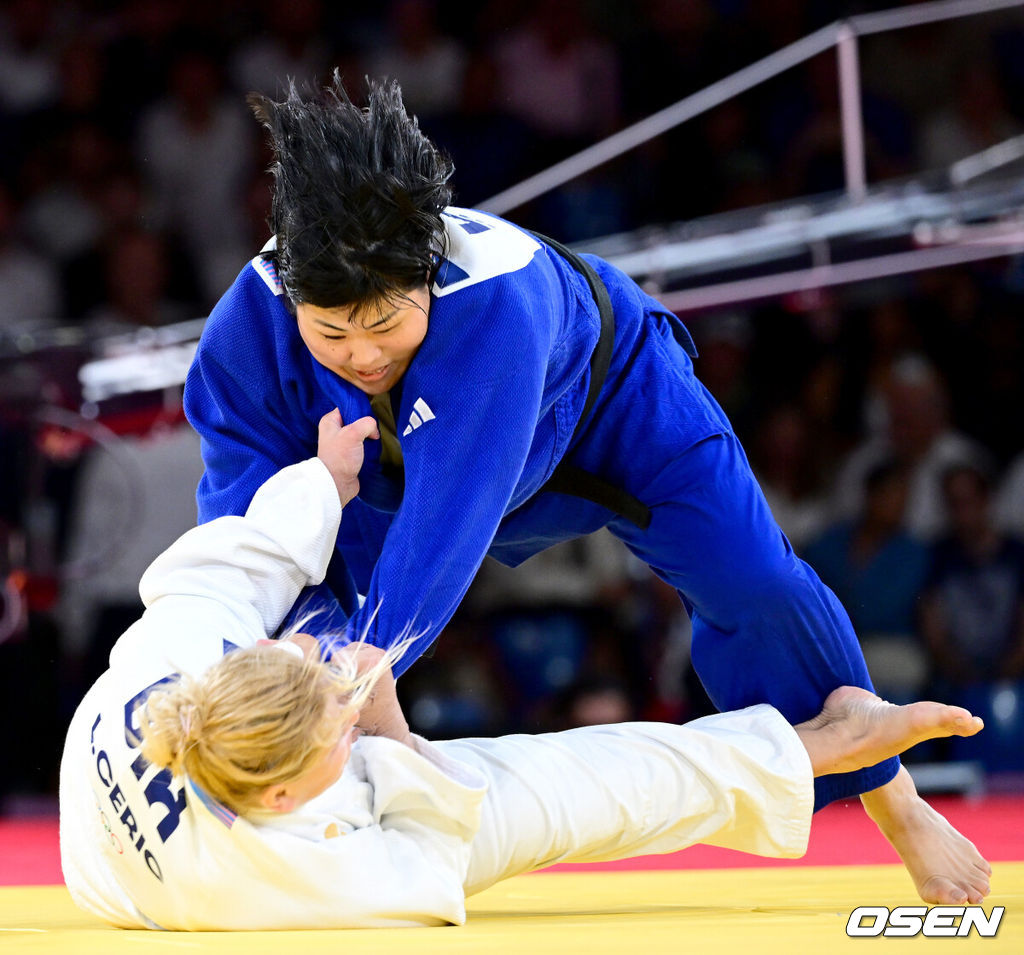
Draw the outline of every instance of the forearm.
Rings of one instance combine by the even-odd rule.
[[[389,738],[405,745],[415,748],[409,726],[398,699],[395,680],[390,668],[385,668],[379,675],[367,700],[361,707],[357,727],[363,735]],[[381,665],[386,651],[366,644],[351,644],[335,656],[346,654],[355,657],[357,672],[365,673]]]
[[[357,727],[364,735],[388,738],[415,749],[409,725],[397,701],[383,703],[379,700],[380,694],[375,690],[361,711],[360,718]]]
[[[147,608],[143,618],[120,638],[111,661],[119,664],[151,658],[154,678],[176,670],[191,672],[202,669],[224,651],[225,643],[244,648],[273,632],[303,586],[322,578],[340,512],[332,480],[318,462],[306,462],[276,476],[254,500],[249,517],[228,516],[191,529],[150,565],[140,583],[140,593]]]

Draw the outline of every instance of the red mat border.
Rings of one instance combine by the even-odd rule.
[[[855,800],[829,806],[815,816],[807,853],[798,860],[775,860],[708,846],[695,846],[681,852],[656,856],[647,856],[613,862],[554,866],[543,871],[611,871],[875,864],[896,863],[900,861]],[[958,829],[972,839],[989,861],[1024,861],[1024,796],[994,796],[973,799],[957,797],[933,797],[928,801]],[[0,886],[61,884],[57,819],[52,817],[0,818]]]

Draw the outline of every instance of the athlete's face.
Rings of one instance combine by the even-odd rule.
[[[391,389],[404,374],[426,336],[430,299],[428,286],[424,285],[402,297],[376,303],[357,309],[347,306],[326,308],[300,303],[296,308],[299,333],[315,360],[369,395],[383,394]]]
[[[324,792],[340,778],[349,759],[356,732],[355,725],[359,715],[357,710],[346,711],[341,702],[332,697],[328,704],[330,711],[327,718],[338,718],[340,727],[337,742],[320,756],[304,773],[285,783],[268,787],[264,792],[261,800],[264,807],[280,812],[292,811]]]
[[[341,776],[350,756],[358,712],[353,710],[344,720],[338,741],[332,748],[327,751],[302,775],[296,778],[290,785],[296,806],[303,804],[319,795],[336,782]],[[340,716],[341,705],[332,699],[331,706],[336,707]]]
[[[291,811],[319,795],[336,782],[341,776],[351,754],[351,748],[357,733],[355,726],[360,712],[349,708],[334,696],[328,700],[327,720],[340,722],[339,736],[336,744],[321,755],[305,773],[282,785],[268,787],[264,792],[263,805],[277,811]],[[320,660],[319,644],[314,636],[304,633],[294,633],[284,641],[297,645],[306,659]],[[260,644],[275,642],[261,639]]]

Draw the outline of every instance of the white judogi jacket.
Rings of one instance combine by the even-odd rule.
[[[147,612],[120,639],[111,653],[110,668],[84,697],[69,728],[60,777],[61,853],[66,884],[77,904],[118,926],[197,930],[318,928],[462,923],[465,918],[463,885],[486,784],[481,774],[418,738],[415,750],[385,738],[358,738],[340,781],[294,813],[240,818],[186,781],[172,779],[140,758],[136,711],[150,689],[179,673],[199,674],[233,647],[248,647],[275,630],[303,587],[323,580],[342,514],[332,477],[317,458],[284,469],[257,492],[245,517],[224,517],[189,531],[150,566],[139,587]]]
[[[284,469],[259,489],[245,517],[226,516],[189,531],[150,566],[139,585],[147,612],[114,645],[110,668],[84,697],[69,728],[60,779],[62,865],[67,886],[78,905],[118,926],[192,930],[330,928],[463,923],[465,896],[512,875],[556,862],[591,861],[674,851],[699,841],[766,855],[799,856],[806,848],[814,795],[809,759],[796,734],[776,710],[764,705],[693,721],[683,726],[647,722],[580,728],[561,733],[428,743],[417,737],[414,749],[385,738],[360,737],[339,782],[293,813],[238,817],[187,781],[176,780],[140,759],[137,711],[149,690],[180,673],[199,674],[233,647],[247,647],[276,629],[302,587],[322,580],[341,518],[337,492],[325,467],[316,458]]]

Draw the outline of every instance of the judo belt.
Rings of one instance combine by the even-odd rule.
[[[600,316],[600,335],[590,360],[591,374],[587,396],[571,440],[575,439],[583,429],[602,389],[610,364],[615,339],[615,319],[608,291],[593,267],[580,256],[558,242],[537,233],[532,233],[537,239],[557,252],[578,272],[586,279]],[[650,508],[633,495],[603,479],[576,466],[563,459],[556,467],[550,478],[536,493],[553,492],[574,496],[597,504],[628,520],[645,531],[651,523]]]
[[[589,263],[555,240],[533,233],[536,238],[559,254],[586,279],[600,315],[600,335],[590,360],[591,374],[587,396],[571,440],[575,439],[583,429],[602,389],[610,364],[615,339],[615,320],[609,295],[603,282]],[[577,497],[595,503],[645,530],[649,527],[651,520],[650,508],[634,496],[605,480],[574,465],[563,459],[556,467],[549,479],[536,493],[551,492]],[[391,395],[385,393],[371,397],[371,408],[380,426],[382,447],[381,464],[386,474],[400,489],[404,481],[402,454],[396,431]]]

